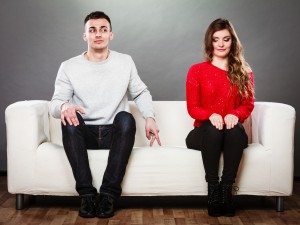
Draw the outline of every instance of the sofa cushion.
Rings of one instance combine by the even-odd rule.
[[[130,158],[122,185],[123,189],[123,195],[137,196],[168,195],[206,195],[207,185],[204,179],[204,170],[200,151],[176,147],[135,147]],[[37,151],[34,174],[36,174],[34,184],[31,184],[35,194],[56,195],[77,195],[75,188],[75,183],[70,165],[62,146],[47,142],[40,145]],[[269,188],[270,166],[269,155],[272,153],[259,144],[251,144],[245,150],[240,168],[238,173],[237,184],[240,188],[239,194],[247,193],[254,194],[266,194]],[[88,150],[88,154],[94,185],[98,190],[101,184],[104,171],[106,167],[109,150]],[[20,190],[20,193],[27,193],[31,190]],[[224,164],[221,159],[220,168]]]

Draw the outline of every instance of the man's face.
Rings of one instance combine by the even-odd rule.
[[[83,35],[83,39],[87,42],[88,46],[89,49],[98,50],[102,50],[107,48],[109,43],[113,38],[113,34],[111,30],[109,22],[105,19],[91,19],[86,22],[85,27],[85,31]]]

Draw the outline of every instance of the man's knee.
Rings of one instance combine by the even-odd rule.
[[[114,125],[123,132],[127,133],[128,132],[134,132],[136,131],[136,127],[135,120],[131,113],[129,113],[125,111],[118,112],[114,120]]]
[[[81,128],[84,123],[84,121],[82,117],[79,113],[76,112],[77,117],[79,121],[79,125],[76,126],[72,125],[69,124],[68,121],[64,120],[66,121],[66,125],[63,125],[61,122],[62,130],[63,135],[67,134],[69,135],[73,135],[77,133],[80,128]]]

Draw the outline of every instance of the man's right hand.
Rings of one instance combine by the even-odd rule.
[[[79,126],[79,121],[76,114],[77,111],[83,114],[85,113],[85,111],[83,107],[69,103],[64,103],[61,107],[61,121],[66,127],[66,121],[71,125],[77,126],[78,124]]]

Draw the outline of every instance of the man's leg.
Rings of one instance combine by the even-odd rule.
[[[62,125],[62,129],[63,143],[66,154],[71,166],[76,183],[76,190],[79,194],[82,199],[81,206],[79,211],[79,215],[83,217],[95,217],[95,197],[97,190],[93,187],[92,182],[92,177],[88,159],[87,151],[86,146],[86,136],[90,133],[86,126],[80,114],[77,113],[77,116],[80,123],[78,126],[69,125],[68,122],[66,126]],[[91,145],[92,139],[88,137],[89,145]],[[96,146],[97,144],[96,140],[95,142]]]
[[[133,114],[123,111],[117,114],[114,120],[112,128],[112,133],[110,149],[107,166],[104,174],[102,184],[100,188],[100,203],[97,212],[97,217],[109,217],[113,216],[114,212],[113,206],[114,202],[121,194],[122,190],[121,185],[123,178],[125,174],[127,164],[134,144],[136,129],[135,121],[132,115]]]

